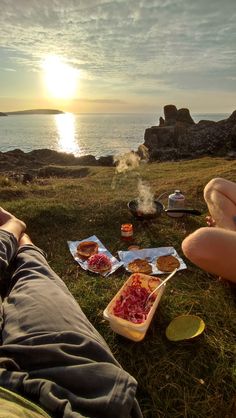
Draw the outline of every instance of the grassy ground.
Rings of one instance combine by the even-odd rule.
[[[114,255],[121,249],[126,249],[127,245],[120,241],[120,225],[125,222],[133,222],[136,243],[143,247],[174,246],[181,256],[181,242],[188,233],[203,225],[206,209],[202,196],[203,187],[212,177],[221,176],[236,181],[236,163],[218,158],[204,158],[200,160],[142,165],[137,172],[130,172],[125,176],[115,175],[115,168],[96,167],[88,168],[85,177],[75,178],[75,172],[73,168],[66,169],[69,177],[41,179],[28,186],[6,180],[3,175],[0,179],[1,193],[1,205],[26,221],[29,233],[37,245],[46,250],[50,264],[66,283],[90,320],[105,338],[121,365],[135,377],[139,383],[137,396],[145,418],[175,418],[234,417],[236,412],[235,383],[235,288],[200,270],[187,262],[188,269],[179,272],[173,280],[169,282],[145,339],[138,343],[132,342],[113,333],[103,318],[102,312],[113,296],[128,277],[127,273],[121,269],[108,278],[85,273],[73,260],[68,250],[67,240],[79,240],[95,234]],[[137,196],[137,183],[138,177],[147,182],[156,196],[166,191],[170,192],[177,188],[182,190],[188,200],[188,205],[202,210],[203,215],[199,217],[188,216],[176,220],[164,214],[152,222],[144,223],[133,219],[127,208],[127,201]],[[171,343],[165,338],[165,330],[170,321],[178,315],[188,313],[197,314],[206,322],[206,330],[201,336],[191,342]],[[65,168],[61,169],[65,177]],[[60,166],[56,172],[60,174]]]

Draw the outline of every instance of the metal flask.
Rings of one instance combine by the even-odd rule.
[[[185,197],[181,192],[180,190],[175,190],[175,192],[169,195],[168,198],[168,209],[177,209],[184,208],[185,206]],[[185,214],[183,213],[170,213],[169,211],[168,216],[175,217],[181,217]]]

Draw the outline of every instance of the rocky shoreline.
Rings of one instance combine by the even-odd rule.
[[[21,178],[25,182],[37,176],[43,176],[47,177],[51,175],[56,175],[57,172],[60,177],[60,170],[56,168],[56,167],[61,166],[74,167],[79,166],[110,166],[114,165],[113,156],[100,157],[98,160],[92,155],[88,155],[80,157],[76,157],[72,154],[63,153],[48,149],[39,149],[26,153],[19,149],[5,152],[0,152],[0,173],[5,173],[10,177]],[[55,167],[54,171],[52,167]],[[78,170],[79,173],[82,170]]]
[[[183,159],[191,159],[198,158],[202,156],[219,156],[232,158],[236,158],[236,109],[228,119],[217,122],[205,120],[195,123],[192,118],[188,109],[178,109],[173,105],[166,105],[164,108],[164,118],[159,118],[159,125],[150,127],[145,130],[144,139],[144,144],[140,145],[137,151],[131,151],[138,154],[141,159],[147,159],[147,155],[150,162],[157,161],[175,161]],[[115,166],[114,160],[112,155],[101,157],[97,159],[92,155],[87,155],[80,157],[76,157],[72,154],[63,153],[47,149],[38,149],[26,153],[19,149],[5,152],[0,152],[0,172],[5,173],[9,173],[26,174],[26,176],[36,176],[44,167],[51,166]]]

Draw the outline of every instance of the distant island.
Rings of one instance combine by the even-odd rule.
[[[0,116],[17,115],[32,115],[41,114],[63,114],[64,112],[60,110],[54,109],[32,109],[28,110],[19,111],[5,112],[0,112]]]

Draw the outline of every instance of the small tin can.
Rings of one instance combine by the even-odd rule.
[[[121,227],[121,239],[125,241],[131,241],[133,238],[133,225],[129,223],[125,224],[122,224]]]
[[[175,190],[175,192],[169,195],[168,200],[168,209],[179,209],[185,207],[185,197],[181,192],[180,190]],[[169,216],[176,217],[182,217],[183,215],[183,213],[168,213]]]

